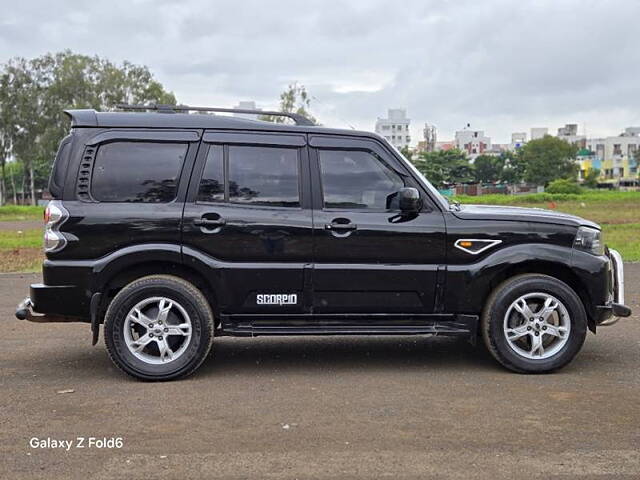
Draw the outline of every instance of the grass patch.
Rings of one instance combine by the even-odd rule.
[[[495,205],[505,205],[551,209],[585,218],[600,224],[603,230],[605,242],[609,247],[618,250],[626,261],[640,261],[640,192],[626,192],[588,191],[582,194],[554,194],[508,195],[458,196],[454,198],[462,203],[469,203]]]
[[[30,229],[25,231],[15,230],[8,230],[4,231],[0,230],[0,250],[8,249],[27,248],[41,248],[43,243],[43,229]]]
[[[6,205],[0,207],[0,221],[14,221],[37,220],[42,220],[43,216],[44,208],[40,206],[26,206]]]
[[[602,225],[605,243],[611,248],[619,251],[625,261],[640,261],[640,223],[626,223],[628,224],[608,225]]]
[[[605,203],[634,202],[640,206],[640,191],[627,192],[615,191],[602,191],[592,190],[579,194],[555,194],[543,193],[519,195],[514,195],[496,194],[477,196],[461,195],[453,197],[463,203],[474,203],[499,205],[542,204],[552,202],[564,202]]]

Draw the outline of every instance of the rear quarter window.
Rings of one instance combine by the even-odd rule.
[[[54,198],[61,198],[67,171],[69,161],[69,157],[71,149],[71,142],[72,138],[70,134],[62,140],[55,157],[53,167],[48,186],[49,191]]]
[[[172,143],[130,142],[115,142],[102,145],[98,148],[94,164],[91,185],[91,195],[96,201],[107,202],[167,203],[175,199],[180,175],[188,147],[186,144]]]

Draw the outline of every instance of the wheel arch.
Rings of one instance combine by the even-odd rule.
[[[578,296],[585,307],[588,320],[588,326],[591,331],[595,332],[595,321],[594,314],[589,307],[590,303],[588,297],[587,289],[583,282],[568,265],[561,263],[543,260],[538,260],[532,259],[513,264],[495,274],[490,283],[490,291],[493,291],[503,282],[518,275],[525,274],[538,274],[547,275],[557,279],[567,284]]]
[[[109,262],[105,262],[101,267],[94,270],[95,275],[93,291],[102,293],[99,309],[99,313],[101,320],[110,302],[122,288],[136,279],[151,275],[171,275],[190,282],[204,294],[208,301],[217,323],[219,321],[218,300],[219,293],[214,285],[200,269],[184,263],[179,249],[154,248],[150,246],[143,255],[133,252],[118,257]]]
[[[447,266],[447,280],[444,311],[478,314],[482,311],[491,293],[504,281],[514,276],[526,273],[533,273],[547,275],[562,281],[575,291],[584,306],[587,316],[589,329],[595,332],[595,320],[597,316],[597,307],[591,300],[587,283],[590,270],[573,266],[572,250],[559,245],[530,243],[510,246],[493,252],[474,263],[451,264]]]

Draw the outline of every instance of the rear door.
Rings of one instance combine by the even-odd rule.
[[[438,272],[445,268],[445,225],[442,213],[396,157],[376,141],[356,138],[315,135],[310,137],[313,184],[321,187],[314,190],[314,296],[313,307],[315,313],[434,313]],[[401,187],[415,187],[420,191],[424,207],[419,213],[406,216],[400,214],[396,193]]]
[[[310,275],[312,251],[312,219],[306,135],[245,132],[232,133],[208,130],[204,135],[191,180],[183,218],[183,249],[186,261],[191,257],[196,257],[209,265],[208,274],[217,287],[218,305],[223,314],[281,314],[306,312],[305,299],[310,303]]]

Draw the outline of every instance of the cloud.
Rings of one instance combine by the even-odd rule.
[[[487,132],[497,142],[507,142],[512,131],[528,131],[533,125],[554,128],[568,122],[586,124],[590,134],[615,134],[630,124],[640,124],[640,96],[637,88],[640,66],[637,32],[640,4],[635,0],[607,2],[584,1],[510,1],[502,0],[441,2],[418,0],[391,3],[377,0],[361,1],[223,1],[187,0],[179,2],[140,0],[82,3],[67,1],[22,1],[4,9],[0,24],[0,62],[17,55],[29,57],[65,49],[148,65],[159,80],[185,103],[231,106],[240,100],[254,99],[265,108],[276,107],[278,95],[289,82],[304,82],[313,97],[313,112],[324,124],[372,129],[376,119],[392,107],[407,107],[415,139],[419,138],[424,121],[437,124],[440,138],[452,137],[455,130],[468,123]]]

